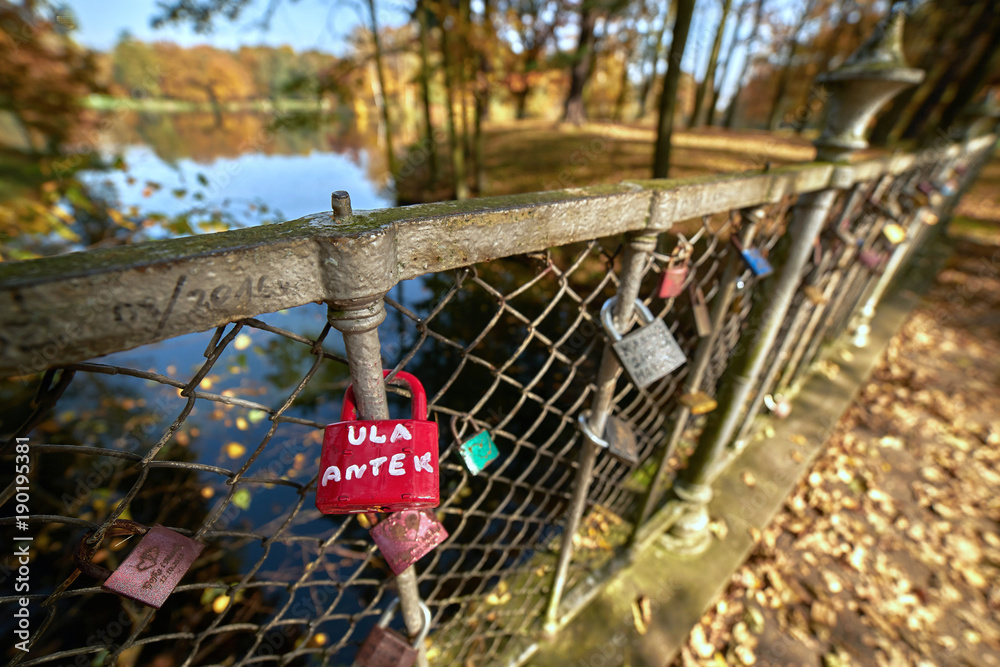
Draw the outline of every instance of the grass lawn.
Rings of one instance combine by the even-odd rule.
[[[578,127],[554,124],[550,121],[528,120],[519,122],[491,123],[485,126],[485,167],[483,196],[504,195],[650,178],[656,131],[650,124],[629,124],[591,123]],[[696,131],[675,131],[670,177],[680,178],[715,173],[728,173],[761,170],[769,164],[774,167],[812,160],[815,155],[810,136],[800,136],[790,132],[773,133],[760,130],[727,130],[719,128],[701,128]],[[1000,241],[1000,158],[995,157],[984,169],[957,209],[952,225],[952,233]],[[411,160],[412,172],[398,183],[399,203],[404,204],[453,199],[444,146],[439,146],[439,162],[444,173],[438,183],[428,186],[428,165],[420,160]],[[869,154],[876,155],[881,151],[871,150]]]

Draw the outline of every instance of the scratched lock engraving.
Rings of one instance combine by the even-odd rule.
[[[370,533],[391,570],[398,575],[443,542],[449,535],[432,511],[424,509],[405,510],[391,514],[372,528]]]
[[[467,468],[472,475],[476,475],[480,472],[499,456],[499,452],[493,440],[488,431],[484,430],[478,433],[460,445],[460,453]]]
[[[686,363],[686,358],[664,322],[658,318],[651,323],[641,327],[613,344],[614,349],[629,376],[637,387],[644,388]]]
[[[641,299],[635,299],[635,306],[643,325],[623,337],[615,328],[611,311],[618,297],[612,297],[605,302],[601,309],[601,322],[612,343],[612,347],[629,377],[638,388],[644,388],[673,371],[687,361],[683,352],[663,321],[653,316],[651,312]]]
[[[143,604],[159,609],[205,547],[201,543],[162,526],[154,526],[142,538],[130,554],[102,585],[103,590],[114,593]]]

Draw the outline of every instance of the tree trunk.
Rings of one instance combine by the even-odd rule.
[[[623,113],[625,104],[627,100],[628,90],[628,53],[625,53],[622,65],[622,72],[619,84],[619,91],[616,100],[613,115],[614,122],[621,123],[623,119]]]
[[[382,111],[385,133],[386,151],[390,175],[395,177],[397,173],[397,167],[392,140],[392,131],[390,120],[389,106],[386,89],[381,46],[374,0],[368,0],[370,12],[370,23],[373,39],[374,53],[377,76],[383,99]]]
[[[440,177],[437,156],[437,147],[433,137],[433,127],[430,97],[430,78],[431,80],[429,58],[427,10],[421,1],[417,7],[419,25],[420,73],[423,113],[425,118],[425,128],[424,141],[429,152],[428,157],[428,186],[433,187]]]
[[[564,103],[564,110],[563,121],[578,125],[582,124],[586,119],[583,95],[584,88],[592,68],[593,52],[593,33],[596,22],[596,13],[592,10],[589,0],[582,0],[580,14],[580,31],[577,45],[570,68],[571,77],[569,90]]]
[[[722,14],[716,31],[705,76],[698,86],[696,93],[694,110],[688,122],[688,129],[702,124],[701,118],[706,96],[709,90],[714,89],[714,77],[725,28],[731,6],[733,0],[723,0]]]
[[[459,7],[458,22],[456,26],[457,41],[459,49],[459,56],[457,60],[457,90],[459,97],[461,113],[461,129],[462,145],[466,157],[472,156],[471,135],[469,130],[468,87],[467,67],[470,57],[468,31],[471,24],[470,19],[470,0],[459,0]]]
[[[857,2],[853,0],[841,0],[838,13],[838,22],[823,50],[823,59],[816,72],[816,76],[826,73],[829,68],[829,64],[833,58],[839,51],[838,46],[849,25],[846,17],[857,8]],[[796,134],[801,134],[806,127],[811,117],[811,102],[818,98],[817,94],[819,87],[814,81],[806,90],[804,94],[797,99],[794,105],[796,109],[802,109],[801,113],[796,113],[793,122],[793,129]]]
[[[717,80],[713,82],[711,101],[709,105],[706,120],[706,125],[714,125],[715,117],[715,113],[722,87],[724,84],[735,52],[735,48],[738,42],[738,36],[741,23],[742,24],[745,11],[749,6],[749,2],[744,2],[740,6],[731,38],[724,61],[720,65],[721,73]]]
[[[990,48],[988,42],[993,26],[994,18],[992,8],[988,13],[988,18],[984,16],[974,23],[969,33],[961,42],[961,49],[957,56],[948,60],[945,70],[935,83],[931,90],[918,106],[902,135],[905,139],[915,139],[923,134],[933,113],[938,107],[946,91],[953,82],[962,77],[966,64],[974,60],[979,47]]]
[[[663,21],[658,31],[655,42],[649,52],[649,58],[651,66],[651,73],[643,82],[639,95],[639,108],[636,116],[636,120],[643,118],[646,114],[649,98],[656,76],[656,70],[663,48],[663,44],[667,26],[669,19],[669,9],[664,7],[664,14]]]
[[[665,178],[669,175],[672,131],[681,71],[680,66],[686,45],[695,3],[695,0],[677,0],[677,16],[673,30],[673,36],[659,104],[658,131],[654,157],[653,178]]]
[[[994,19],[994,25],[989,41],[968,73],[960,82],[955,95],[945,108],[937,125],[941,129],[947,131],[953,125],[960,115],[972,101],[991,72],[1000,51],[994,47],[1000,40],[1000,27]]]
[[[442,26],[441,35],[441,46],[445,79],[446,94],[447,122],[453,174],[453,179],[455,198],[460,200],[469,198],[469,192],[465,177],[464,145],[460,141],[457,130],[454,106],[454,91],[451,59],[449,54],[450,42],[447,29]]]
[[[816,0],[808,0],[805,10],[793,34],[788,54],[784,62],[777,84],[767,124],[768,129],[772,130],[777,129],[781,107],[781,103],[785,95],[792,65],[799,46],[799,38],[806,23],[816,4]]]
[[[527,118],[527,113],[526,108],[528,96],[530,95],[530,89],[526,81],[523,88],[525,89],[512,93],[515,98],[516,117],[519,121]]]
[[[490,0],[483,0],[483,24],[485,32],[483,39],[479,40],[477,51],[477,66],[475,90],[474,151],[475,168],[474,173],[475,190],[477,195],[482,195],[485,183],[485,165],[484,161],[485,143],[482,124],[488,117],[490,100],[489,75],[492,68],[488,56],[491,47],[495,42],[492,26],[492,22]]]
[[[752,60],[752,49],[756,42],[759,27],[762,20],[765,0],[757,0],[757,8],[755,13],[754,20],[750,33],[750,40],[747,45],[747,53],[740,73],[736,83],[736,88],[727,108],[723,124],[726,129],[730,129],[733,124],[739,95],[741,91]]]
[[[894,98],[888,109],[878,117],[869,139],[871,145],[886,146],[890,141],[890,137],[901,123],[903,117],[920,90],[929,83],[926,79],[922,85],[909,87]],[[957,13],[945,10],[941,12],[941,20],[934,22],[938,29],[931,41],[937,48],[925,51],[916,66],[928,73],[928,79],[936,63],[945,61],[954,55],[953,41],[946,40],[948,34],[958,27]],[[948,21],[948,17],[954,20]]]

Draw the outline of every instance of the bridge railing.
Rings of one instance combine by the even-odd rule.
[[[10,439],[28,438],[33,475],[26,530],[15,516],[0,520],[32,537],[32,592],[0,597],[0,607],[13,611],[25,596],[32,611],[31,651],[10,655],[19,664],[149,664],[162,653],[174,664],[348,664],[392,597],[400,595],[402,621],[413,636],[421,628],[420,600],[432,610],[432,627],[420,659],[440,664],[516,664],[530,657],[543,633],[556,633],[601,584],[602,566],[670,529],[679,549],[697,549],[705,538],[705,492],[721,465],[739,452],[761,412],[779,410],[827,341],[850,329],[861,340],[885,286],[914,249],[927,241],[993,149],[994,135],[907,154],[804,164],[754,173],[640,182],[353,213],[347,193],[334,193],[333,210],[283,224],[0,265],[0,361]],[[314,507],[323,426],[338,419],[342,391],[353,382],[361,416],[375,419],[405,409],[383,382],[382,370],[413,372],[427,388],[430,417],[439,427],[442,502],[436,513],[449,535],[443,545],[395,578],[369,538],[365,517],[321,515]],[[159,612],[117,598],[76,570],[70,553],[86,534],[104,565],[114,568],[129,548],[102,538],[118,518],[165,525],[205,543],[205,550]],[[667,324],[688,362],[644,389],[631,384],[610,347],[598,313],[613,296],[616,328],[631,328],[639,301]],[[597,434],[614,418],[637,439],[634,463],[613,458],[579,428],[581,414]],[[477,475],[464,466],[458,446],[481,429],[489,432],[501,455]],[[776,270],[770,278],[755,275],[733,241],[764,254]],[[683,287],[669,299],[658,296],[667,269],[687,266]],[[11,508],[19,490],[12,482],[2,499]]]

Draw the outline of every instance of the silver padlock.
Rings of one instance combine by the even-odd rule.
[[[589,424],[590,410],[580,412],[578,419],[580,428],[586,438],[596,445],[608,451],[612,456],[629,465],[635,465],[639,461],[637,440],[633,432],[624,421],[611,415],[606,416],[604,434],[603,438],[594,433]]]
[[[429,608],[422,600],[419,605],[425,621],[419,633],[411,645],[401,634],[387,628],[400,601],[398,598],[390,603],[376,625],[366,639],[358,653],[353,664],[354,667],[411,667],[417,660],[419,647],[424,641],[429,631],[431,623],[431,613]]]
[[[654,317],[646,305],[639,299],[635,299],[635,307],[643,323],[641,327],[624,336],[615,329],[612,317],[612,310],[618,297],[610,297],[601,308],[601,319],[603,327],[612,342],[612,346],[626,372],[637,388],[645,388],[687,362],[685,355],[665,324],[662,320]]]

